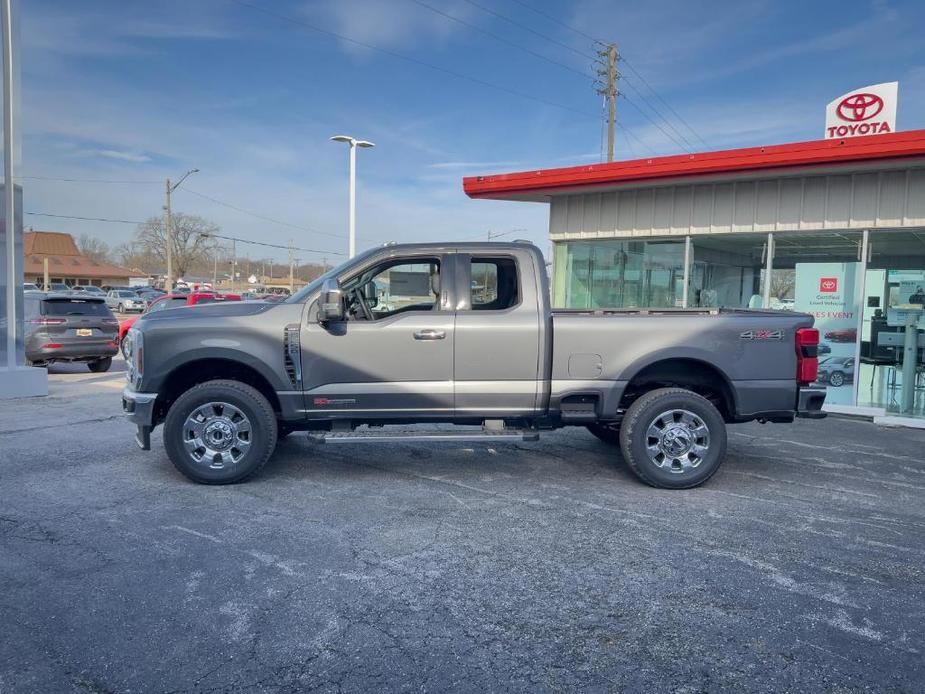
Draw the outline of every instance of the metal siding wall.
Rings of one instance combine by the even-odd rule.
[[[882,173],[879,199],[878,222],[876,226],[901,226],[903,221],[906,193],[906,184],[907,172],[901,171],[891,171]]]
[[[757,207],[755,217],[755,231],[774,231],[778,217],[779,195],[780,188],[779,181],[759,181],[757,185]]]
[[[737,232],[753,231],[755,222],[756,210],[756,183],[751,181],[747,181],[734,184],[734,205],[733,230]]]
[[[880,191],[879,178],[878,174],[858,174],[853,177],[853,187],[851,213],[851,227],[856,228],[867,228],[876,225],[878,198]]]
[[[825,228],[846,228],[850,226],[851,176],[827,176],[828,184],[825,223]]]
[[[844,175],[823,175],[711,184],[652,187],[597,193],[552,196],[550,211],[550,234],[553,240],[580,238],[615,238],[711,234],[736,232],[757,233],[798,230],[895,228],[925,226],[925,168]]]
[[[616,232],[621,236],[632,236],[634,231],[636,215],[636,209],[637,191],[621,191],[617,193],[616,228]]]
[[[799,228],[802,215],[804,179],[781,179],[779,211],[778,212],[777,229],[795,229]]]
[[[911,170],[909,174],[907,185],[906,210],[905,214],[904,225],[908,225],[917,226],[925,224],[925,170]]]
[[[601,223],[601,194],[585,196],[584,210],[582,224],[582,232],[581,236],[584,238],[593,238],[599,236],[602,230]],[[612,228],[607,230],[612,231]]]

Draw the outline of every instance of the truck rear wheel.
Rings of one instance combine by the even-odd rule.
[[[227,484],[242,481],[260,470],[274,450],[277,439],[277,421],[271,405],[259,391],[248,385],[233,380],[214,380],[195,386],[181,395],[170,408],[164,424],[164,444],[171,461],[180,472],[193,481],[206,484]]]
[[[702,484],[714,474],[724,460],[726,449],[726,428],[722,415],[709,400],[693,392],[679,388],[661,388],[649,392],[638,398],[627,410],[620,432],[621,451],[628,465],[641,480],[654,487],[676,489],[690,488]]]

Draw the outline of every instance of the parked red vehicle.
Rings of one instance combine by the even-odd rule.
[[[211,292],[192,292],[188,293],[180,293],[166,294],[153,301],[143,313],[123,320],[120,324],[118,337],[121,351],[126,358],[123,340],[128,331],[139,318],[151,312],[171,308],[207,303],[230,301],[241,301],[240,295],[228,293],[222,294]]]
[[[857,338],[857,330],[854,328],[850,328],[846,329],[840,329],[826,332],[824,336],[826,340],[833,342],[855,342]]]

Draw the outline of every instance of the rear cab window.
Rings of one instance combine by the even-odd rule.
[[[516,262],[513,258],[499,257],[482,257],[476,256],[471,258],[470,287],[470,301],[472,310],[503,310],[512,308],[520,303],[520,292]]]

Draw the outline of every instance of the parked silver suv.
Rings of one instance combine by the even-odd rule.
[[[105,302],[108,307],[122,313],[134,311],[143,312],[147,307],[147,302],[132,290],[110,290],[105,297]]]

